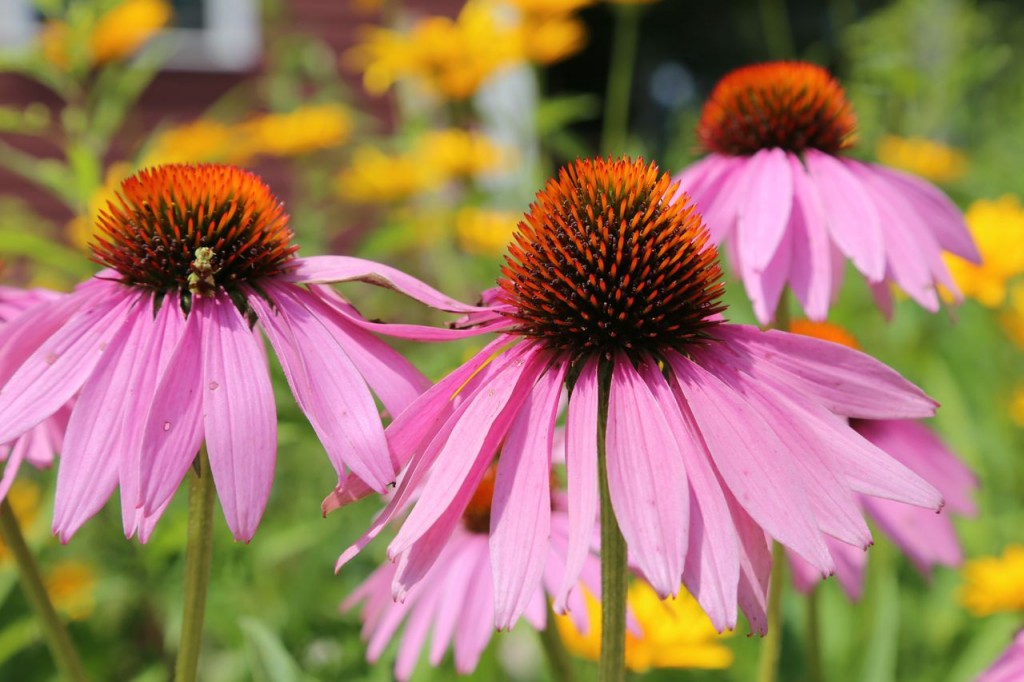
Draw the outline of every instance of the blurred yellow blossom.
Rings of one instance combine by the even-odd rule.
[[[127,162],[117,162],[108,166],[103,185],[93,193],[83,214],[74,217],[68,224],[68,234],[72,243],[82,251],[87,252],[93,236],[96,224],[96,219],[100,211],[105,209],[109,202],[117,200],[117,192],[123,180],[134,171],[134,165]]]
[[[1024,428],[1024,386],[1018,386],[1014,391],[1010,403],[1010,417],[1017,426]]]
[[[10,505],[19,526],[24,529],[32,525],[37,517],[40,504],[41,492],[39,486],[29,480],[22,478],[17,478],[8,491],[7,500]],[[7,559],[8,550],[2,539],[0,539],[0,561]]]
[[[96,18],[89,35],[88,61],[91,67],[129,57],[166,25],[172,16],[171,5],[164,0],[125,0]],[[63,21],[52,21],[45,24],[40,32],[39,45],[44,58],[55,65],[66,67],[70,62],[68,49],[71,32],[70,27]]]
[[[514,7],[525,17],[531,18],[538,17],[555,17],[567,15],[594,4],[597,0],[510,0],[509,4]]]
[[[1003,312],[1001,318],[1002,326],[1010,338],[1020,347],[1024,349],[1024,282],[1015,285],[1011,291],[1010,300],[1010,304]]]
[[[157,134],[149,145],[139,163],[140,168],[169,163],[188,163],[230,160],[234,163],[245,163],[249,157],[234,146],[235,138],[230,125],[207,119],[201,119],[169,128]]]
[[[89,565],[75,561],[66,561],[59,564],[49,571],[45,578],[46,588],[54,607],[72,620],[84,620],[91,614],[95,605],[95,595],[96,575]]]
[[[492,5],[484,0],[468,0],[455,20],[441,16],[431,16],[421,19],[407,33],[379,27],[369,30],[363,41],[344,55],[345,62],[352,67],[363,70],[364,84],[369,93],[382,94],[400,79],[413,79],[436,94],[455,100],[462,100],[472,96],[487,79],[500,69],[522,59],[522,45],[517,29],[499,20]]]
[[[406,199],[439,184],[440,178],[417,159],[407,155],[388,154],[372,146],[361,146],[354,150],[351,163],[336,176],[335,186],[339,196],[352,203],[390,203]]]
[[[336,146],[348,140],[353,131],[353,117],[348,109],[338,104],[305,105],[287,113],[271,113],[255,117],[238,125],[232,132],[236,150],[247,150],[253,155],[263,155],[280,157],[297,156]]]
[[[975,616],[983,616],[1002,611],[1024,611],[1024,545],[1011,545],[1006,547],[1001,557],[982,557],[966,562],[963,568],[964,583],[960,591],[960,600]]]
[[[733,661],[733,653],[721,641],[732,633],[718,634],[709,619],[695,599],[683,589],[677,599],[661,601],[651,586],[638,580],[629,586],[628,605],[643,633],[641,637],[627,631],[626,648],[626,666],[636,672],[643,672],[653,668],[695,668],[718,669],[729,667]],[[577,630],[568,616],[556,616],[556,626],[570,652],[592,660],[598,660],[600,645],[600,604],[589,592],[585,592],[590,629],[585,636]]]
[[[586,28],[582,21],[572,17],[547,17],[524,20],[520,30],[524,56],[531,62],[544,65],[559,62],[580,51],[586,43]]]
[[[459,244],[466,252],[484,255],[502,255],[506,250],[518,223],[522,218],[522,213],[489,210],[472,207],[463,207],[456,212],[455,222],[456,236]]]
[[[417,141],[415,154],[436,173],[454,177],[471,177],[498,168],[503,160],[502,149],[497,146],[485,135],[456,128],[428,131]]]
[[[977,200],[970,205],[964,217],[982,257],[982,264],[975,265],[951,255],[944,256],[955,282],[967,298],[974,298],[987,307],[997,307],[1003,304],[1006,298],[1008,281],[1024,273],[1024,209],[1016,196],[1006,195],[996,200]]]
[[[906,138],[887,135],[877,144],[876,157],[882,164],[904,170],[938,183],[947,183],[955,181],[962,177],[966,171],[967,165],[966,156],[960,151],[935,141],[917,137]]]

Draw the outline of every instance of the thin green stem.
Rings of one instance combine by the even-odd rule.
[[[815,585],[805,598],[806,614],[806,635],[805,640],[808,676],[809,682],[822,682],[823,678],[821,658],[818,601],[819,588]]]
[[[63,678],[75,682],[84,682],[86,678],[79,658],[65,626],[53,607],[37,562],[27,544],[10,504],[5,497],[0,503],[0,535],[17,564],[21,582],[27,598],[38,619],[51,654]]]
[[[619,4],[611,6],[615,13],[613,42],[610,57],[610,61],[606,91],[601,149],[604,155],[619,155],[624,154],[628,132],[628,120],[633,76],[635,67],[641,8],[634,5]]]
[[[759,6],[765,41],[769,53],[773,59],[788,59],[795,58],[795,45],[788,16],[785,0],[759,0]]]
[[[772,556],[772,567],[769,590],[767,610],[767,633],[762,642],[758,672],[757,682],[773,682],[777,681],[778,666],[781,652],[782,636],[782,620],[781,615],[782,595],[785,579],[785,554],[782,545],[774,542]]]
[[[176,682],[196,682],[212,554],[214,493],[213,479],[205,446],[202,447],[196,461],[199,467],[193,466],[189,473],[188,529],[187,537],[182,627],[174,678]]]
[[[625,657],[627,581],[627,554],[626,543],[617,522],[611,502],[606,463],[606,438],[610,383],[610,366],[603,364],[599,385],[599,408],[597,434],[598,466],[600,494],[601,546],[601,584],[602,588],[601,605],[602,622],[599,670],[599,682],[624,682],[626,676]]]
[[[540,640],[554,680],[561,682],[575,682],[575,675],[571,658],[565,647],[564,643],[558,632],[555,622],[556,617],[549,603],[547,626],[539,631]]]

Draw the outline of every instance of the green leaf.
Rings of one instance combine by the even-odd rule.
[[[69,275],[77,280],[92,275],[96,269],[85,256],[71,249],[58,245],[44,234],[32,233],[19,229],[0,229],[0,256],[23,257],[62,273]]]
[[[249,617],[239,618],[239,625],[245,637],[252,678],[256,682],[304,682],[310,679],[302,671],[299,665],[287,650],[277,634],[261,620]]]

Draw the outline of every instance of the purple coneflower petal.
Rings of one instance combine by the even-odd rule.
[[[763,271],[778,251],[786,232],[793,201],[793,184],[787,152],[779,148],[760,150],[747,161],[748,189],[741,198],[738,206],[737,235],[741,262],[756,273]]]
[[[364,482],[379,493],[395,480],[396,472],[390,460],[377,406],[365,381],[338,340],[320,317],[304,305],[305,301],[285,287],[275,287],[272,294],[276,308],[271,308],[259,296],[249,296],[249,300],[281,362],[293,393],[325,448],[339,476],[349,467]]]
[[[735,498],[727,490],[726,495],[737,533],[739,549],[739,581],[737,595],[739,606],[746,616],[753,632],[762,635],[767,634],[767,597],[772,565],[770,542],[760,524],[755,522]]]
[[[809,149],[804,152],[805,163],[821,200],[829,231],[838,248],[852,260],[870,281],[880,281],[884,276],[886,263],[884,242],[879,217],[873,201],[861,182],[846,166],[841,160],[813,149]]]
[[[832,573],[834,567],[817,527],[816,520],[805,506],[791,504],[791,499],[804,499],[807,491],[784,446],[762,416],[740,395],[708,371],[680,355],[672,354],[667,358],[722,478],[744,508],[779,542],[792,548],[825,574]]]
[[[569,401],[565,435],[566,456],[568,515],[569,522],[568,545],[565,557],[565,570],[558,589],[555,593],[555,610],[565,612],[570,593],[577,581],[590,548],[598,510],[597,440],[598,398],[598,360],[590,359],[584,365],[576,381]]]
[[[102,295],[98,295],[41,344],[23,363],[0,390],[0,444],[11,441],[58,410],[81,388],[103,356],[103,352],[110,340],[120,329],[126,314],[138,300],[136,295],[115,285]]]
[[[949,515],[884,499],[865,497],[863,501],[866,510],[881,530],[890,537],[893,541],[923,575],[929,575],[932,565],[958,566],[963,559],[959,541]]]
[[[295,259],[288,270],[281,278],[286,281],[310,284],[321,284],[351,281],[362,281],[398,291],[436,309],[460,313],[470,313],[480,311],[480,307],[467,305],[449,297],[404,272],[376,262],[347,256],[316,256]]]
[[[204,427],[211,469],[226,520],[236,540],[249,541],[257,528],[270,494],[276,457],[277,435],[276,409],[268,370],[262,353],[249,327],[227,295],[194,301],[193,313],[203,317],[205,329],[201,385]]]
[[[807,394],[837,414],[865,419],[930,417],[934,414],[937,403],[893,369],[865,354],[841,345],[805,336],[772,330],[764,331],[740,325],[731,325],[718,331],[722,337],[745,347],[756,364],[750,368],[754,374],[769,374],[799,394]]]
[[[118,482],[122,454],[132,444],[124,432],[133,429],[141,433],[143,421],[125,413],[138,408],[139,402],[132,393],[131,375],[150,364],[151,341],[149,332],[152,298],[146,295],[135,308],[128,313],[121,328],[112,339],[94,371],[85,384],[68,424],[67,441],[58,470],[54,503],[53,532],[66,543],[77,529],[106,503]],[[134,514],[136,497],[131,497],[122,502]],[[134,445],[136,453],[141,443],[141,436]]]
[[[206,333],[206,319],[193,310],[182,326],[177,344],[157,385],[151,405],[139,405],[137,417],[145,424],[143,439],[143,451],[148,455],[141,460],[140,483],[144,513],[151,514],[174,495],[203,442],[202,397],[201,385],[202,377],[203,338]]]
[[[973,263],[981,263],[981,257],[967,227],[963,216],[959,209],[942,191],[925,181],[903,172],[875,164],[869,164],[871,171],[881,175],[903,190],[902,194],[911,205],[913,212],[919,214],[929,227],[942,248]]]
[[[688,484],[679,447],[648,384],[665,380],[657,372],[652,360],[645,377],[640,375],[623,353],[615,357],[609,397],[607,439],[607,471],[609,490],[615,513],[628,546],[648,581],[662,598],[678,593],[688,542],[689,512],[688,496],[681,494]]]
[[[490,524],[490,548],[494,589],[496,625],[499,630],[509,629],[522,613],[537,592],[547,560],[550,542],[551,506],[550,480],[551,476],[551,446],[562,386],[567,367],[566,362],[558,362],[538,379],[524,405],[512,423],[498,461],[493,497]]]
[[[469,584],[466,591],[463,614],[457,629],[455,641],[455,668],[461,674],[468,674],[475,668],[490,638],[494,620],[492,582],[488,574],[489,560],[487,552],[481,552],[478,557],[478,562],[468,577]]]
[[[790,217],[791,240],[793,252],[790,260],[791,272],[789,283],[808,317],[813,320],[824,320],[827,316],[829,306],[832,299],[833,281],[832,246],[827,233],[823,211],[820,200],[798,158],[791,156],[793,188],[793,204]]]

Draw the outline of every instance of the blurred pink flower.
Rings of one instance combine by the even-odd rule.
[[[570,387],[565,438],[569,535],[565,573],[553,597],[562,607],[588,553],[598,501],[597,446],[601,384],[607,387],[607,469],[612,505],[636,565],[661,596],[678,593],[680,577],[720,630],[735,627],[738,601],[755,631],[765,632],[765,597],[771,561],[769,537],[799,553],[824,576],[836,569],[825,539],[829,535],[862,549],[872,542],[854,493],[884,497],[936,510],[942,498],[933,487],[850,428],[848,419],[916,418],[933,415],[936,403],[890,368],[862,353],[817,339],[729,324],[722,320],[717,255],[693,206],[668,201],[677,191],[668,177],[644,162],[584,160],[565,168],[544,189],[519,227],[497,292],[485,296],[491,311],[472,314],[468,320],[502,332],[492,343],[421,396],[386,429],[395,460],[406,464],[392,499],[367,533],[338,559],[343,565],[410,504],[416,502],[387,552],[398,564],[392,589],[400,600],[433,568],[499,446],[490,545],[497,627],[510,627],[529,604],[543,577],[552,519],[549,485],[554,430],[563,385]]]
[[[1018,682],[1024,678],[1024,631],[1020,631],[1016,636],[1004,653],[989,668],[976,678],[976,682]]]
[[[0,478],[0,500],[5,498],[18,473],[22,463],[26,461],[37,468],[49,468],[53,463],[55,453],[60,452],[70,412],[68,406],[63,406],[51,416],[19,436],[6,443],[0,443],[0,462],[4,463],[3,474]],[[20,325],[21,332],[15,334],[9,322],[30,310],[35,306],[56,300],[62,296],[58,293],[40,289],[25,290],[11,287],[0,286],[0,386],[7,380],[16,368],[10,361],[10,349],[41,332],[32,325]]]
[[[276,415],[265,351],[255,327],[262,328],[278,355],[296,400],[311,422],[340,477],[348,466],[375,490],[382,491],[396,478],[371,388],[389,411],[396,415],[429,384],[410,364],[364,329],[371,326],[332,291],[316,286],[326,269],[344,279],[372,280],[457,312],[474,310],[444,297],[411,277],[376,263],[343,257],[295,258],[284,208],[256,176],[231,166],[170,165],[141,172],[123,182],[119,199],[100,218],[100,235],[93,247],[94,260],[109,267],[65,297],[40,306],[11,322],[5,333],[21,336],[4,353],[5,366],[16,367],[0,390],[0,443],[16,439],[59,410],[72,396],[79,394],[68,424],[57,480],[53,529],[64,542],[120,487],[125,534],[146,540],[204,442],[224,515],[236,539],[249,541],[258,526],[270,492],[277,450]]]
[[[462,516],[442,543],[436,560],[401,602],[394,599],[392,585],[403,564],[387,563],[380,567],[345,600],[341,608],[348,611],[362,601],[363,636],[368,642],[367,659],[375,663],[405,622],[395,667],[395,677],[403,682],[411,676],[429,633],[431,640],[428,660],[433,667],[439,665],[448,647],[453,645],[455,668],[462,675],[474,670],[495,629],[495,595],[492,586],[489,523],[495,468],[491,465]],[[557,494],[550,500],[551,510],[550,534],[539,547],[542,570],[541,584],[525,597],[524,618],[538,631],[552,625],[548,621],[548,595],[556,594],[564,571],[569,532],[569,522],[562,496]],[[584,632],[589,628],[588,613],[582,590],[575,590],[570,597],[567,612],[577,627]],[[594,595],[600,596],[600,565],[595,555],[588,553],[581,574],[582,584]]]
[[[938,489],[946,503],[941,514],[900,503],[861,495],[857,498],[867,514],[892,541],[900,548],[923,575],[929,576],[933,566],[940,565],[955,567],[963,561],[962,552],[951,517],[952,512],[972,517],[976,510],[970,496],[978,482],[970,471],[927,427],[914,421],[890,420],[851,420],[851,426],[868,440]],[[831,539],[827,542],[837,564],[836,577],[851,601],[859,599],[863,589],[867,553]],[[806,562],[789,552],[795,586],[804,593],[814,588],[821,576]]]
[[[716,85],[707,102],[697,131],[702,145],[710,154],[678,174],[680,184],[704,215],[715,243],[725,245],[733,268],[742,279],[759,322],[772,322],[782,290],[789,285],[810,319],[823,320],[840,287],[846,258],[866,277],[880,306],[888,315],[891,311],[890,283],[895,283],[923,307],[934,312],[940,306],[935,286],[939,283],[959,298],[959,293],[941,257],[944,250],[976,263],[981,259],[958,208],[938,189],[922,179],[894,170],[840,156],[853,143],[856,119],[840,85],[827,71],[816,65],[798,62],[776,62],[745,67],[729,73]]]

